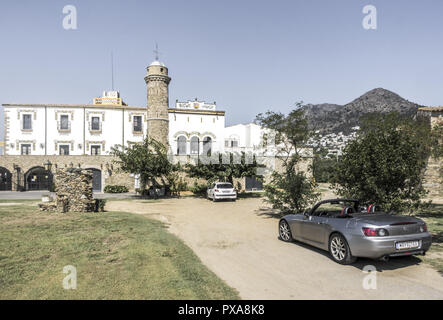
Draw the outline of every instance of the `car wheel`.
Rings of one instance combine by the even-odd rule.
[[[214,195],[212,197],[212,201],[215,202],[217,201]]]
[[[287,242],[292,242],[293,240],[292,235],[289,224],[288,224],[286,220],[281,220],[279,224],[279,235],[281,240]]]
[[[332,258],[335,262],[346,265],[347,264],[351,264],[356,261],[356,257],[352,257],[349,246],[346,240],[342,235],[337,233],[332,235],[329,242],[329,251]]]

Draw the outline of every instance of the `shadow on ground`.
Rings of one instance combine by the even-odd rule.
[[[254,211],[258,216],[261,216],[266,218],[270,218],[279,219],[285,215],[283,214],[278,212],[270,208],[261,208]]]
[[[360,258],[353,264],[351,266],[361,270],[363,270],[365,266],[371,265],[375,267],[378,272],[382,272],[386,270],[394,270],[414,265],[418,265],[423,261],[419,258],[414,256],[407,256],[405,257],[396,257],[392,258],[388,261],[384,261],[365,258]],[[293,244],[302,248],[313,251],[326,257],[327,257],[333,261],[328,252],[298,241],[294,241]]]

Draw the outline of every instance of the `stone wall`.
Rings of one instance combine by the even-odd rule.
[[[58,169],[55,176],[56,198],[57,211],[62,212],[91,212],[95,211],[95,200],[93,199],[92,184],[93,176],[91,170],[76,169],[73,168],[69,169]]]
[[[30,169],[37,167],[44,167],[44,163],[49,160],[52,164],[52,172],[56,181],[57,177],[57,170],[71,168],[91,169],[97,169],[101,171],[102,191],[106,185],[124,185],[131,191],[135,191],[134,184],[134,177],[129,174],[119,171],[117,165],[113,163],[114,156],[92,156],[88,155],[78,156],[38,156],[28,155],[26,156],[0,156],[0,167],[4,167],[12,173],[12,190],[16,191],[21,187],[25,187],[25,183],[26,175]],[[312,157],[306,157],[299,163],[299,169],[305,171],[310,178],[311,174],[307,169],[312,163]],[[282,159],[269,157],[269,162],[278,171],[282,171]],[[202,179],[189,178],[184,173],[181,173],[183,180],[191,187],[196,180],[199,184],[206,182]],[[179,161],[184,162],[193,160],[188,156],[181,156],[179,157],[173,157],[174,161]],[[244,191],[245,185],[245,179],[238,179],[235,183],[240,182]],[[266,184],[272,171],[268,171],[264,178]],[[19,169],[15,171],[14,165]]]
[[[436,202],[443,203],[443,159],[436,159],[431,156],[428,160],[427,167],[424,176],[424,181],[423,185],[428,192],[428,198]],[[417,114],[418,117],[423,117],[427,119],[430,123],[433,129],[437,124],[443,124],[443,107],[431,108],[426,107],[424,108],[420,108]]]
[[[0,156],[0,167],[4,167],[10,171],[12,175],[12,190],[17,190],[21,187],[25,187],[25,178],[30,169],[37,167],[44,167],[44,163],[48,160],[52,163],[52,172],[54,175],[55,180],[56,178],[58,169],[65,169],[70,167],[74,168],[91,169],[98,169],[101,173],[101,180],[102,189],[107,185],[112,185],[116,184],[121,185],[125,185],[130,190],[134,190],[134,178],[129,175],[129,174],[118,171],[118,166],[113,163],[114,156],[92,156],[88,155],[74,156],[58,156],[54,155],[50,156],[39,156],[35,155],[17,156]],[[14,164],[19,169],[17,170],[14,169]]]

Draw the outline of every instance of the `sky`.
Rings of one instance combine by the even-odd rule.
[[[134,106],[146,106],[146,86],[144,80],[146,68],[154,59],[155,42],[159,45],[160,60],[167,65],[172,80],[170,86],[170,107],[174,107],[176,99],[183,101],[196,98],[210,102],[216,101],[218,110],[226,111],[226,125],[252,122],[258,113],[270,110],[288,113],[296,102],[345,104],[374,88],[381,87],[390,90],[411,101],[428,106],[443,105],[443,0],[293,0],[289,1],[269,0],[235,0],[137,1],[69,0],[45,1],[1,0],[0,5],[0,103],[36,103],[87,104],[107,90],[111,90],[111,51],[114,57],[114,73],[115,89],[120,91],[124,102]],[[63,26],[63,7],[71,4],[77,9],[77,30],[66,30]],[[361,23],[366,16],[362,9],[367,5],[373,5],[377,10],[377,29],[366,30]],[[0,129],[3,134],[3,120]]]

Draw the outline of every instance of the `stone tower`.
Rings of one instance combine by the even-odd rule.
[[[147,116],[148,136],[162,143],[168,148],[169,122],[168,114],[169,100],[169,94],[168,87],[171,79],[168,75],[168,69],[164,64],[156,60],[147,67],[147,76],[144,78],[147,86]]]

